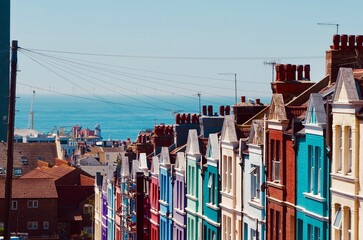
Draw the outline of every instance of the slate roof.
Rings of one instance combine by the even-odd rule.
[[[55,158],[57,158],[57,152],[55,143],[14,143],[14,163],[13,167],[22,169],[23,174],[27,173],[34,169],[38,167],[37,161],[40,160],[47,162],[52,166],[55,165]],[[6,168],[7,150],[6,142],[5,144],[0,144],[0,167]],[[22,156],[27,158],[28,161],[28,165],[23,165],[21,160]]]
[[[17,179],[13,179],[12,186],[12,198],[17,199],[51,199],[58,198],[58,196],[54,181],[53,179],[36,178],[32,179],[25,179],[19,178]],[[0,179],[0,198],[5,198],[5,179]]]

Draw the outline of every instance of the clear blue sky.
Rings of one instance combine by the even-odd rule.
[[[139,56],[166,57],[162,58],[127,57],[100,57],[42,52],[48,54],[111,65],[116,65],[124,68],[112,68],[116,72],[111,79],[106,71],[94,68],[94,72],[79,68],[77,72],[69,67],[70,74],[56,68],[58,59],[53,59],[53,65],[44,64],[57,73],[57,75],[35,62],[49,59],[31,53],[33,61],[23,54],[19,54],[19,82],[54,91],[78,94],[136,94],[167,95],[176,94],[190,96],[199,92],[204,96],[226,95],[234,98],[234,76],[218,75],[218,73],[237,73],[238,85],[238,94],[250,97],[270,95],[271,67],[263,65],[264,61],[277,60],[281,63],[302,64],[311,64],[311,75],[314,82],[323,78],[325,71],[325,53],[332,41],[332,37],[336,30],[335,26],[318,26],[317,22],[340,23],[339,32],[354,35],[363,34],[361,12],[363,8],[363,1],[351,1],[347,3],[340,1],[180,1],[129,1],[111,0],[107,1],[81,0],[46,1],[36,0],[13,0],[11,8],[11,38],[19,40],[19,46],[28,49],[40,49],[77,52]],[[33,89],[19,84],[18,93],[31,93]],[[201,59],[181,59],[181,57],[204,57]],[[236,56],[239,60],[224,59]],[[111,67],[102,65],[109,72]],[[172,74],[158,74],[150,71],[166,73]],[[96,75],[97,79],[87,81]],[[223,82],[214,78],[225,79]],[[78,62],[73,67],[80,66]],[[184,77],[178,75],[191,75]],[[205,78],[190,77],[197,76]]]

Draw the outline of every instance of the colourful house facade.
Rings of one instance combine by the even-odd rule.
[[[189,131],[187,145],[186,153],[187,181],[187,205],[186,209],[187,215],[187,240],[201,239],[202,231],[202,202],[199,201],[199,197],[202,197],[202,180],[200,164],[202,160],[202,155],[200,149],[198,137],[196,128]]]
[[[348,68],[340,68],[338,75],[334,97],[333,96],[332,111],[333,118],[332,129],[333,151],[332,156],[331,179],[331,239],[360,239],[363,233],[363,222],[362,218],[363,214],[362,208],[363,198],[361,187],[363,182],[363,177],[360,164],[362,155],[362,150],[361,140],[363,135],[362,128],[362,107],[363,107],[361,94],[363,89],[361,80],[355,80],[352,69]]]
[[[152,161],[150,173],[150,192],[149,196],[150,200],[150,240],[158,240],[159,238],[159,158],[155,155],[152,159]]]
[[[160,155],[159,174],[160,193],[159,204],[159,215],[160,213],[159,232],[160,240],[165,240],[172,239],[173,234],[173,223],[172,219],[173,215],[173,192],[172,188],[173,174],[172,166],[170,159],[169,151],[167,147],[162,147]]]
[[[173,200],[173,240],[186,240],[186,210],[185,212],[186,204],[186,161],[184,152],[178,152],[177,155],[175,165],[175,178]]]
[[[297,193],[296,198],[296,216],[297,220],[296,225],[296,239],[321,239],[323,240],[330,239],[330,228],[329,224],[330,204],[329,190],[330,186],[330,162],[327,156],[325,134],[327,116],[325,111],[323,98],[320,93],[310,94],[309,103],[304,123],[304,130],[297,137],[297,160],[296,171],[297,175],[296,184]]]
[[[203,186],[204,190],[203,211],[203,239],[208,240],[215,240],[220,239],[220,209],[219,205],[220,201],[220,193],[219,195],[220,187],[219,163],[220,153],[220,149],[219,145],[218,134],[214,133],[209,135],[208,145],[206,154],[207,164],[206,169],[204,172]]]
[[[266,190],[264,186],[265,180],[264,147],[265,136],[264,125],[264,120],[253,120],[252,123],[249,138],[247,142],[248,150],[243,152],[243,163],[244,167],[243,174],[244,183],[243,188],[243,212],[245,217],[243,219],[243,239],[258,239],[262,240],[266,239],[266,204],[265,200],[266,194]]]

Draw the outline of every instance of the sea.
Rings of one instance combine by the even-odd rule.
[[[15,123],[15,128],[22,129],[27,128],[31,126],[30,117],[31,103],[33,102],[32,109],[34,113],[34,129],[44,133],[56,133],[57,130],[63,128],[69,132],[73,126],[78,125],[84,129],[87,128],[94,130],[96,124],[100,124],[102,139],[122,140],[131,139],[132,141],[136,139],[139,132],[144,130],[153,129],[155,124],[175,124],[175,113],[199,113],[199,101],[198,97],[162,96],[153,96],[152,98],[143,96],[111,96],[93,97],[66,95],[62,96],[56,95],[48,95],[35,94],[32,102],[33,95],[23,95],[17,96],[16,104]],[[232,105],[234,102],[234,97],[213,97],[205,98],[201,97],[201,105],[213,105],[213,112],[219,113],[219,107],[222,105]]]

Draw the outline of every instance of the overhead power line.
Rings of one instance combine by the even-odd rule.
[[[140,55],[117,54],[94,53],[86,52],[59,51],[55,50],[38,49],[34,49],[28,48],[28,50],[44,52],[59,53],[63,54],[80,55],[92,56],[105,57],[111,57],[128,58],[149,59],[182,60],[233,60],[237,61],[244,60],[254,60],[277,59],[315,59],[324,58],[324,56],[289,56],[285,57],[281,56],[272,56],[270,57],[266,56],[260,57],[256,57],[236,56],[238,57],[228,56],[215,57],[207,56],[174,56]]]

